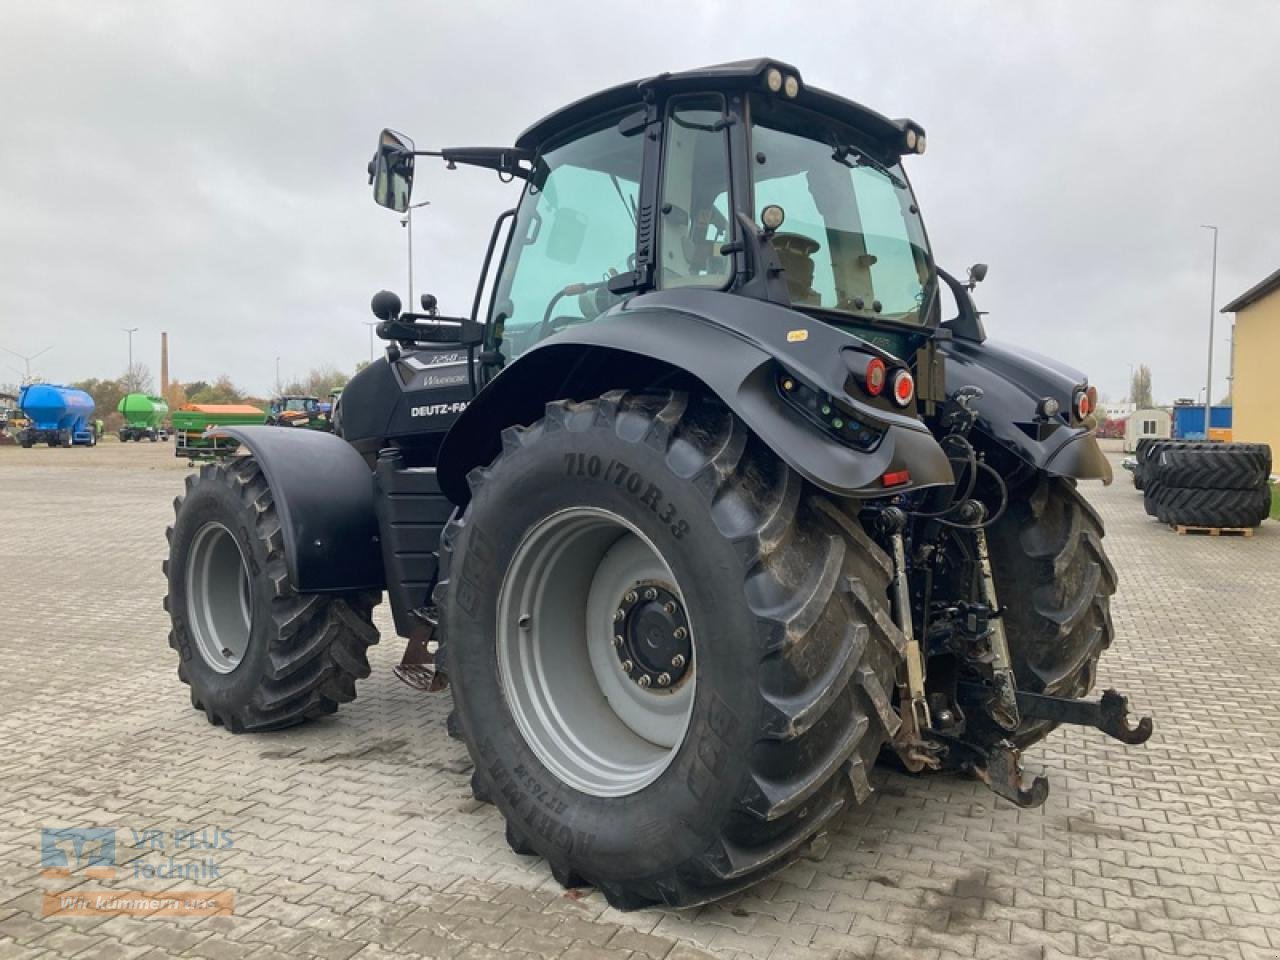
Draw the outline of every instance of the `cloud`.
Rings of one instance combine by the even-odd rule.
[[[977,259],[993,266],[979,294],[992,334],[1060,357],[1085,370],[1112,396],[1124,395],[1129,363],[1149,363],[1159,397],[1194,396],[1203,381],[1209,298],[1209,221],[1221,226],[1219,305],[1280,265],[1280,238],[1271,221],[1280,204],[1280,127],[1269,119],[1280,73],[1270,45],[1280,28],[1280,7],[1270,3],[738,4],[653,2],[639,8],[544,0],[538,4],[102,3],[85,1],[0,8],[0,345],[26,354],[56,344],[36,367],[54,380],[115,375],[126,365],[125,326],[139,326],[134,353],[157,368],[159,331],[169,330],[173,376],[205,380],[225,371],[247,388],[266,391],[279,355],[285,376],[328,361],[347,369],[368,356],[368,297],[381,286],[405,290],[405,230],[370,199],[363,170],[380,127],[395,125],[426,146],[511,142],[521,129],[555,107],[601,87],[666,70],[766,54],[795,62],[807,79],[894,116],[912,115],[930,131],[930,153],[908,164],[939,261],[955,271]],[[416,196],[432,200],[415,221],[416,288],[436,292],[445,311],[466,312],[494,217],[517,197],[488,173],[424,165]],[[1219,322],[1217,394],[1226,388],[1228,323]]]

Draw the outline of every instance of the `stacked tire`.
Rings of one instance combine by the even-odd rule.
[[[1164,439],[1149,439],[1139,442],[1137,457],[1139,462],[1135,471],[1135,484],[1144,494],[1144,506],[1148,515],[1156,517],[1156,500],[1164,480],[1160,473],[1160,456],[1162,450],[1173,448],[1184,450],[1196,450],[1213,447],[1221,447],[1221,444],[1204,441],[1184,441]]]
[[[1271,502],[1269,479],[1272,467],[1272,454],[1268,444],[1159,442],[1148,447],[1143,467],[1144,499],[1147,512],[1166,524],[1218,528],[1248,528],[1258,526],[1269,514]]]

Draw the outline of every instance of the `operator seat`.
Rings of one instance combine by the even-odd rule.
[[[804,235],[795,233],[774,233],[770,239],[782,265],[789,296],[794,305],[821,305],[821,295],[812,287],[815,271],[815,263],[813,256],[820,248],[820,242]]]

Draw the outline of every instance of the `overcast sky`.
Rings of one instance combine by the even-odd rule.
[[[405,292],[405,233],[395,214],[373,205],[364,171],[381,126],[399,127],[423,146],[505,144],[540,115],[598,88],[660,72],[757,55],[794,62],[806,80],[927,128],[929,154],[907,161],[938,261],[956,273],[977,259],[992,267],[978,294],[993,337],[1036,348],[1081,368],[1113,399],[1124,398],[1130,364],[1151,364],[1157,399],[1196,395],[1204,381],[1212,236],[1200,224],[1220,225],[1218,306],[1280,267],[1279,3],[1123,3],[709,3],[502,3],[42,2],[0,5],[0,346],[27,355],[52,345],[32,369],[55,381],[120,375],[126,366],[126,327],[138,327],[133,351],[159,377],[159,331],[169,331],[171,376],[188,381],[228,373],[242,388],[265,393],[274,380],[277,355],[285,378],[327,361],[348,370],[368,355],[368,297],[382,286]],[[445,312],[467,312],[493,217],[517,198],[489,172],[422,164],[414,197],[433,203],[415,220],[416,289],[435,291]],[[1218,327],[1215,396],[1227,388],[1229,321]],[[0,353],[0,382],[16,380],[23,361]]]

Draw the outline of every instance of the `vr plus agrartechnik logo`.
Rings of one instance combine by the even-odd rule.
[[[116,833],[115,828],[44,828],[41,832],[41,864],[43,876],[53,878],[69,877],[74,872],[82,872],[84,876],[96,879],[109,879],[117,876]]]

